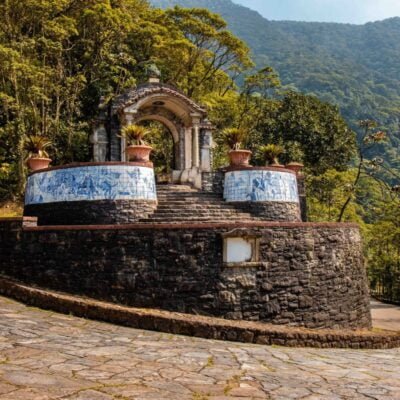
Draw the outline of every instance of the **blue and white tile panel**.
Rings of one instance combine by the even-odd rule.
[[[100,166],[86,166],[70,168],[57,169],[35,173],[29,176],[26,188],[25,199],[25,205],[71,201],[121,200],[157,200],[154,172],[153,169],[139,166],[115,165],[102,165]]]
[[[224,197],[226,201],[233,202],[242,202],[246,201],[261,202],[299,202],[297,180],[294,174],[287,172],[260,170],[241,170],[227,172],[225,176]]]

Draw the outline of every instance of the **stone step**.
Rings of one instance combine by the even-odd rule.
[[[158,205],[156,210],[146,218],[142,218],[139,222],[146,223],[182,223],[187,222],[196,223],[203,223],[217,221],[227,221],[231,222],[236,220],[245,221],[250,221],[255,219],[251,214],[237,209],[234,205],[225,203],[221,195],[207,192],[203,192],[186,185],[170,185],[157,186]]]
[[[160,223],[178,223],[191,222],[189,223],[198,222],[212,222],[219,221],[217,222],[225,221],[232,222],[232,219],[228,218],[222,218],[224,217],[218,218],[196,217],[189,217],[181,218],[178,217],[174,218],[153,218],[143,219],[139,220],[140,223],[144,222],[153,223],[151,222]],[[237,218],[234,220],[245,221],[251,221],[255,220],[247,217],[239,217],[241,218]]]
[[[233,209],[224,209],[204,210],[182,209],[178,210],[174,209],[158,209],[148,216],[150,217],[156,216],[165,217],[189,217],[193,216],[210,217],[212,218],[222,216],[232,218],[230,217],[234,217],[234,218],[243,216],[247,218],[251,218],[252,216],[251,214]]]
[[[201,215],[206,214],[213,215],[224,214],[228,215],[243,214],[249,215],[251,214],[244,211],[233,210],[227,209],[204,209],[206,210],[198,209],[178,209],[180,210],[174,209],[157,209],[159,210],[155,210],[153,214],[157,213],[157,214],[161,215],[168,214],[178,214],[191,215],[189,214],[197,215]]]
[[[251,215],[251,214],[243,211],[233,210],[215,209],[207,210],[203,210],[195,209],[197,210],[189,209],[182,209],[178,210],[174,209],[164,209],[162,210],[157,210],[153,213],[155,214],[156,213],[161,215],[170,214],[178,214],[191,215],[189,214],[202,215],[206,214],[213,215],[223,214],[230,215],[234,215],[238,214]]]
[[[185,194],[180,196],[175,194],[167,195],[158,194],[157,197],[159,199],[173,200],[174,199],[180,200],[185,199],[200,199],[198,200],[205,199],[217,200],[221,201],[223,200],[222,196],[219,196],[207,194],[203,194],[201,195],[197,194],[193,195],[185,193]]]
[[[237,217],[244,216],[247,218],[251,218],[250,214],[243,213],[243,214],[235,212],[228,213],[228,212],[203,213],[183,212],[158,212],[158,211],[153,214],[148,215],[150,218],[157,217],[155,216],[162,218],[167,218],[171,217],[172,218],[178,216],[183,218],[184,217],[202,217],[215,218],[220,216],[229,217],[233,217],[233,218]]]
[[[212,206],[211,207],[207,206],[202,206],[196,205],[198,206],[187,206],[183,207],[167,206],[162,206],[157,208],[157,211],[168,212],[195,212],[199,213],[210,212],[225,212],[233,213],[231,212],[247,213],[247,211],[245,210],[238,209],[234,207]]]
[[[156,188],[157,192],[198,192],[200,191],[189,186],[181,185],[157,185]]]
[[[170,188],[164,188],[156,187],[157,192],[165,194],[171,194],[175,193],[179,194],[190,193],[209,194],[215,194],[215,193],[208,191],[202,191],[197,189],[191,188],[187,188],[181,189],[183,188],[178,189]]]
[[[222,202],[166,202],[162,201],[164,202],[158,202],[158,208],[165,208],[169,207],[171,208],[177,206],[182,206],[186,208],[191,208],[189,207],[198,208],[224,208],[231,209],[235,208],[235,205]]]
[[[178,210],[181,209],[231,209],[236,209],[236,207],[231,205],[226,205],[215,203],[209,204],[211,203],[201,203],[203,204],[197,203],[170,203],[166,204],[159,204],[157,208],[162,209],[169,208]]]
[[[159,224],[163,224],[180,225],[186,222],[186,223],[195,224],[204,224],[209,223],[214,221],[207,220],[201,221],[203,220],[189,220],[191,221],[185,220],[181,220],[183,221],[177,220],[173,221],[159,220],[140,220],[139,222],[143,224],[155,224],[155,225]],[[227,220],[222,219],[215,222],[222,223],[230,223],[233,221],[225,219]],[[242,222],[251,222],[251,220],[239,220]]]
[[[191,208],[180,208],[178,209],[174,207],[166,207],[164,208],[159,208],[155,211],[157,212],[164,213],[179,213],[183,212],[188,213],[222,213],[227,213],[231,214],[238,213],[247,213],[246,211],[238,210],[237,210],[233,208],[223,208],[219,207],[211,208],[198,208],[200,207],[195,208],[189,207]]]
[[[184,203],[208,203],[206,202],[223,204],[226,202],[222,199],[214,198],[207,198],[209,199],[203,198],[169,198],[171,199],[158,198],[158,202],[161,203],[169,203],[173,202]]]

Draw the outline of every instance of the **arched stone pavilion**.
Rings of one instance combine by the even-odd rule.
[[[202,174],[211,172],[212,157],[211,152],[213,127],[207,119],[207,113],[206,109],[189,98],[183,93],[174,87],[160,83],[159,79],[151,78],[149,82],[129,90],[117,97],[109,104],[101,104],[99,116],[96,121],[92,137],[93,149],[93,158],[95,162],[114,161],[127,161],[125,153],[125,139],[118,137],[122,127],[127,125],[138,124],[144,121],[157,121],[161,123],[168,129],[172,136],[174,144],[174,167],[171,178],[171,182],[178,183],[189,183],[198,188],[202,188]]]
[[[369,328],[371,324],[367,278],[363,262],[361,237],[358,226],[351,224],[306,223],[301,214],[304,196],[303,176],[298,165],[253,166],[248,164],[231,165],[212,171],[212,125],[208,122],[206,110],[175,88],[161,83],[157,77],[151,76],[149,82],[127,91],[107,104],[102,104],[92,137],[94,162],[57,166],[30,172],[26,188],[24,215],[23,221],[0,221],[0,256],[0,273],[31,283],[58,290],[140,307],[148,307],[228,318],[315,328]],[[125,156],[125,143],[120,137],[121,128],[125,125],[142,123],[146,121],[158,121],[170,131],[174,143],[175,163],[171,181],[180,185],[156,185],[153,163],[146,161],[128,161]]]

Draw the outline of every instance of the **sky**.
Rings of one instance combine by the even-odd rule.
[[[372,21],[380,20],[396,16],[400,16],[400,0],[232,0],[236,3],[241,4],[257,11],[268,19],[275,20],[292,20],[305,21],[336,22],[360,24]]]

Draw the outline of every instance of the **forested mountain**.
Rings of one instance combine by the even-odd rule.
[[[222,15],[233,32],[248,43],[253,53],[253,57],[259,68],[269,64],[278,71],[284,85],[290,85],[305,93],[313,93],[321,99],[339,105],[342,113],[354,129],[358,120],[369,118],[378,120],[382,127],[389,132],[390,141],[385,147],[385,158],[391,161],[391,165],[399,165],[400,133],[399,123],[400,117],[400,18],[393,18],[363,25],[282,21],[271,21],[264,18],[259,13],[234,3],[230,0],[151,0],[156,7],[169,7],[177,4],[186,7],[204,7]]]

